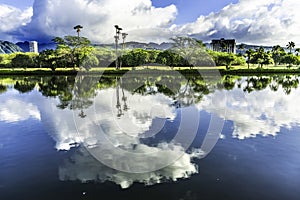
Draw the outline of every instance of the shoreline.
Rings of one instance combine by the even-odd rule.
[[[20,69],[13,70],[7,69],[0,69],[0,76],[10,76],[8,75],[16,76],[20,75],[21,76],[58,76],[62,75],[69,76],[75,76],[79,73],[83,75],[123,75],[128,72],[133,71],[137,74],[144,74],[153,73],[155,74],[165,72],[176,71],[184,75],[194,75],[198,74],[202,72],[208,74],[214,74],[218,72],[222,75],[260,75],[293,74],[300,74],[300,68],[292,69],[260,69],[230,69],[228,70],[220,68],[214,68],[210,69],[208,68],[186,69],[161,69],[157,68],[153,69],[149,68],[137,69],[138,70],[124,69],[117,70],[113,69],[109,69],[100,69],[88,71],[70,70],[63,70],[53,71],[41,69],[33,69],[35,70],[29,69],[28,70]]]

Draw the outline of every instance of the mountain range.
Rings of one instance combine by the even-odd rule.
[[[20,52],[28,52],[29,50],[29,42],[27,41],[23,42],[19,42],[15,44],[11,42],[7,41],[0,40],[0,53],[9,54],[9,53]],[[146,49],[152,49],[165,50],[170,48],[174,45],[170,42],[166,42],[159,44],[153,42],[147,43],[136,42],[132,41],[133,42],[126,42],[125,44],[126,48],[131,49],[139,48]],[[38,47],[39,52],[40,52],[46,49],[55,49],[57,44],[53,43],[40,43],[39,42]],[[248,49],[253,48],[251,49],[256,49],[260,47],[259,45],[253,45],[243,44],[244,48],[245,49],[239,49],[239,45],[237,45],[237,53],[243,53]],[[115,48],[115,44],[111,43],[112,44],[91,44],[96,47],[111,48]],[[262,46],[264,47],[266,51],[272,50],[272,46]],[[206,44],[207,48],[211,48],[209,43],[205,43]]]
[[[4,41],[0,40],[0,53],[3,54],[7,54],[16,52],[20,52],[23,51],[19,46],[10,42],[6,41]]]

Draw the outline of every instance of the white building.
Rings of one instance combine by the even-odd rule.
[[[36,41],[30,41],[29,44],[29,51],[31,52],[38,53],[38,42]]]

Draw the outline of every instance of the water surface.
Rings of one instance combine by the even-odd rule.
[[[109,199],[181,199],[298,199],[300,180],[300,157],[299,112],[300,91],[298,88],[299,78],[295,76],[240,77],[226,76],[219,80],[203,81],[199,76],[161,76],[121,77],[1,77],[0,85],[0,199]]]

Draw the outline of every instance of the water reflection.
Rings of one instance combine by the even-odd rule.
[[[0,121],[11,123],[28,120],[28,119],[32,118],[33,119],[40,120],[40,113],[38,107],[32,102],[33,98],[29,96],[20,95],[16,92],[11,90],[9,90],[4,94],[6,95],[2,94],[0,97]]]
[[[151,185],[168,181],[175,181],[179,179],[186,178],[190,177],[193,174],[198,172],[197,166],[193,163],[193,159],[199,156],[200,152],[195,152],[190,154],[184,153],[182,157],[170,165],[164,168],[152,172],[144,173],[128,173],[116,170],[101,163],[84,148],[80,147],[72,157],[64,161],[64,163],[60,166],[59,171],[59,176],[60,180],[65,181],[71,180],[73,181],[78,180],[84,182],[95,181],[100,182],[111,181],[119,185],[123,188],[127,188],[131,186],[134,182],[143,183],[146,185]],[[173,152],[169,152],[163,155],[158,159],[165,159],[165,156],[172,156],[172,153],[182,153],[179,149]],[[151,162],[160,162],[156,160],[153,160],[147,164],[151,164]]]
[[[220,90],[206,96],[202,103],[198,105],[199,109],[203,109],[209,112],[213,112],[226,119],[232,121],[234,125],[233,130],[233,136],[240,139],[244,139],[258,136],[259,135],[266,136],[270,135],[275,136],[279,133],[281,128],[284,127],[290,128],[291,126],[300,124],[300,120],[298,116],[300,109],[296,106],[299,101],[300,95],[299,90],[297,89],[299,81],[298,76],[286,76],[262,77],[245,77],[236,79],[231,86],[231,89],[227,91]],[[217,104],[210,104],[211,99],[221,99],[217,96],[224,96],[226,93],[226,115],[222,114],[223,107]]]
[[[142,142],[141,139],[151,137],[163,129],[166,122],[172,123],[176,116],[176,108],[173,104],[173,99],[160,93],[152,94],[141,94],[129,91],[124,89],[122,78],[116,78],[116,86],[85,93],[83,94],[81,88],[76,86],[74,94],[75,103],[71,101],[69,109],[56,109],[57,99],[47,98],[40,107],[43,122],[56,142],[56,148],[59,150],[68,150],[77,144],[81,145],[73,157],[66,161],[64,165],[60,169],[60,180],[103,181],[109,180],[117,183],[123,188],[129,187],[134,182],[141,182],[147,184],[159,183],[168,180],[176,180],[180,178],[187,178],[192,174],[197,172],[197,168],[192,159],[203,155],[199,148],[187,153],[180,143],[173,143],[159,142],[155,144],[147,145]],[[76,114],[78,109],[84,112],[85,117],[77,116],[72,119],[73,110]],[[147,92],[154,87],[149,85],[144,87]],[[76,83],[85,83],[83,78]],[[93,97],[93,102],[92,106],[87,102],[91,101]],[[127,173],[129,172],[145,172],[143,173]],[[87,162],[89,167],[86,167]],[[80,105],[76,107],[73,105]]]
[[[56,143],[55,149],[67,151],[76,146],[75,153],[62,164],[59,169],[60,180],[100,181],[112,181],[124,188],[128,187],[134,182],[140,182],[149,185],[182,178],[186,178],[199,171],[193,159],[203,157],[205,152],[199,147],[186,151],[181,142],[170,142],[169,136],[178,131],[179,124],[175,119],[180,119],[182,115],[187,115],[188,124],[192,124],[199,115],[199,110],[214,113],[223,118],[233,122],[233,137],[244,139],[259,136],[277,135],[282,127],[289,127],[300,124],[298,114],[300,110],[297,106],[300,96],[298,86],[300,79],[296,76],[274,76],[250,77],[224,76],[222,81],[223,89],[218,82],[204,82],[201,77],[191,76],[184,77],[160,76],[137,77],[133,78],[109,77],[88,77],[82,76],[78,78],[72,77],[45,77],[21,78],[13,80],[11,84],[15,90],[2,83],[0,87],[0,121],[10,123],[32,119],[41,120],[50,135]],[[111,147],[115,147],[119,149],[117,158],[113,159]],[[153,137],[153,144],[146,143],[144,139]],[[159,140],[155,137],[158,132],[165,137]],[[147,160],[142,159],[145,153],[150,155]],[[127,173],[133,170],[144,173]],[[149,172],[149,166],[157,170]],[[222,101],[226,101],[226,108],[223,107]],[[197,105],[197,111],[193,104]],[[174,157],[179,158],[173,161]],[[135,157],[130,156],[135,153]]]

